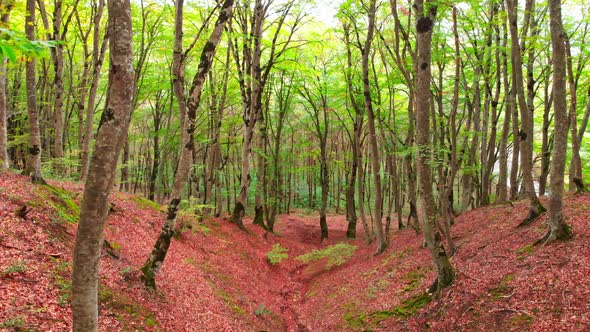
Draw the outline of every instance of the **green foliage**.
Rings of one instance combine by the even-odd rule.
[[[275,243],[271,251],[267,253],[267,258],[269,262],[273,265],[279,264],[283,260],[288,258],[288,248],[286,248],[282,247],[280,243]]]
[[[330,246],[320,250],[315,249],[309,253],[302,255],[298,256],[296,259],[305,263],[317,261],[323,259],[327,260],[325,269],[327,269],[344,264],[349,259],[353,256],[357,248],[357,246],[345,243],[338,243],[338,244]]]
[[[51,41],[40,41],[42,40],[33,41],[29,40],[26,35],[20,32],[5,28],[0,28],[0,59],[7,58],[11,62],[17,62],[19,56],[32,57],[42,57],[46,55],[46,50],[51,47],[53,47],[58,43]]]
[[[25,272],[26,272],[27,268],[26,262],[25,262],[21,260],[16,260],[9,266],[3,270],[0,274],[2,277],[11,275],[12,274],[19,274]]]

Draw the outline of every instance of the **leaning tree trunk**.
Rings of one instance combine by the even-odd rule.
[[[572,237],[571,227],[566,224],[562,209],[563,201],[565,163],[567,152],[568,120],[566,98],[565,68],[566,64],[565,53],[565,33],[563,29],[561,15],[561,4],[560,0],[549,0],[551,41],[553,54],[553,94],[554,116],[554,127],[555,131],[553,156],[551,160],[551,173],[550,180],[551,192],[548,215],[548,231],[546,235],[535,243],[543,243],[552,242],[558,240],[566,240]]]
[[[33,183],[40,184],[46,184],[41,174],[41,143],[39,121],[39,114],[37,105],[36,84],[36,60],[33,58],[29,58],[25,65],[26,73],[27,111],[29,128],[29,143],[27,164],[25,170],[26,174],[30,175]],[[25,29],[26,35],[29,40],[35,40],[35,0],[28,0],[26,5],[28,14],[25,21]]]
[[[191,169],[192,159],[194,149],[193,136],[195,129],[196,112],[200,103],[202,91],[206,76],[212,65],[212,60],[221,37],[226,23],[231,15],[233,7],[233,0],[225,0],[220,11],[219,16],[209,39],[205,45],[201,54],[198,70],[193,79],[187,107],[187,111],[183,125],[180,156],[168,207],[167,217],[160,234],[149,257],[142,268],[142,279],[147,287],[156,289],[155,277],[165,258],[173,235],[176,222],[176,217],[183,190]],[[177,57],[182,46],[183,0],[177,0],[175,42],[174,52]],[[176,70],[182,72],[181,63],[175,62]],[[183,95],[177,95],[177,100],[183,100]]]
[[[432,97],[430,91],[431,72],[430,68],[431,62],[431,53],[432,31],[435,21],[437,6],[433,3],[426,1],[426,9],[423,0],[416,0],[414,7],[417,16],[416,29],[417,34],[416,45],[416,58],[414,67],[416,72],[416,143],[418,150],[417,165],[419,197],[419,218],[422,222],[425,240],[427,246],[431,254],[437,273],[437,278],[430,290],[438,293],[441,289],[450,285],[455,278],[455,273],[446,252],[436,227],[435,205],[432,187],[432,178],[430,165],[431,157],[429,116],[430,102]]]
[[[99,261],[103,238],[103,231],[108,211],[108,197],[112,187],[120,149],[128,129],[134,92],[133,85],[129,84],[133,77],[132,32],[130,0],[111,0],[108,5],[109,19],[113,37],[110,43],[110,64],[108,96],[105,109],[102,115],[94,153],[90,165],[82,202],[80,220],[77,233],[73,259],[72,296],[73,331],[87,332],[98,331],[98,303],[97,294]]]

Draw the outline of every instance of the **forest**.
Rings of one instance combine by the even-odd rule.
[[[590,116],[590,5],[581,0],[388,1],[234,0],[186,1],[182,0],[0,0],[0,330],[147,331],[257,331],[586,330],[590,325],[588,277],[590,262],[590,198],[585,184],[590,181],[590,150],[584,140]]]

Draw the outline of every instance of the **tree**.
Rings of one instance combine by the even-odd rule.
[[[518,226],[528,225],[538,219],[542,213],[546,210],[537,197],[532,176],[533,132],[533,115],[529,108],[524,94],[521,51],[524,47],[520,47],[517,27],[517,1],[513,0],[506,0],[507,5],[509,30],[511,38],[512,70],[513,90],[517,97],[521,121],[521,128],[518,134],[520,141],[520,163],[525,190],[530,203],[528,215]],[[528,28],[528,24],[533,6],[533,0],[527,3],[527,8],[525,11],[525,27]]]
[[[565,165],[567,150],[568,120],[566,98],[566,64],[565,43],[566,35],[562,26],[561,1],[557,0],[549,0],[551,42],[553,54],[553,85],[554,129],[555,133],[554,140],[554,150],[551,162],[551,169],[550,182],[551,192],[548,213],[548,231],[544,237],[535,242],[538,244],[552,242],[558,240],[566,240],[572,238],[572,232],[570,226],[565,223],[565,217],[563,213],[563,198]]]
[[[8,141],[7,134],[7,113],[8,105],[6,93],[6,77],[7,73],[6,69],[8,58],[3,53],[0,59],[0,170],[9,169]],[[5,0],[0,2],[0,6],[3,10],[0,17],[0,27],[4,28],[8,25],[9,15],[13,5],[13,0]]]
[[[436,4],[429,1],[417,0],[414,7],[416,15],[416,57],[415,61],[416,83],[416,135],[418,184],[420,202],[418,210],[424,233],[425,242],[432,256],[437,273],[437,278],[430,290],[437,292],[451,284],[455,278],[455,273],[447,255],[436,226],[435,204],[432,189],[432,178],[430,166],[431,153],[430,142],[430,124],[429,119],[431,100],[430,84],[431,78],[431,53],[432,33],[438,8]]]
[[[133,77],[132,34],[130,0],[114,0],[108,2],[109,26],[112,37],[110,41],[110,62],[108,95],[105,109],[102,114],[93,155],[91,159],[81,207],[81,214],[75,242],[72,282],[73,331],[98,331],[98,299],[97,293],[100,252],[103,242],[103,231],[108,211],[108,197],[112,188],[120,149],[128,130],[135,87],[130,83]]]
[[[174,231],[177,213],[181,198],[191,168],[194,147],[193,136],[195,129],[196,113],[200,103],[204,84],[207,74],[212,66],[212,60],[224,30],[226,22],[231,18],[234,0],[225,0],[219,11],[219,15],[212,32],[201,53],[198,70],[193,79],[189,94],[188,102],[186,102],[186,115],[181,107],[181,118],[184,118],[181,135],[180,156],[168,207],[167,216],[159,236],[150,255],[142,268],[142,279],[147,287],[156,289],[155,277],[165,259]],[[177,0],[176,12],[175,45],[174,52],[176,57],[180,56],[182,41],[183,0]],[[179,104],[184,102],[184,94],[178,94],[178,86],[175,90]],[[176,73],[181,70],[181,62],[175,61]]]
[[[383,194],[381,180],[379,151],[375,126],[375,114],[371,97],[371,91],[369,81],[369,57],[371,49],[371,43],[373,38],[375,26],[375,22],[376,0],[371,0],[369,5],[368,12],[369,22],[366,40],[363,48],[362,61],[363,92],[368,121],[369,137],[369,142],[371,150],[373,177],[375,188],[375,207],[374,216],[375,232],[377,240],[377,245],[376,254],[383,253],[387,245],[383,232],[382,218],[383,202]]]
[[[27,111],[29,127],[29,142],[27,166],[24,172],[31,176],[31,182],[38,184],[44,184],[46,183],[41,174],[41,135],[39,125],[39,114],[37,104],[36,81],[36,61],[34,57],[30,57],[26,63],[26,80],[27,102]],[[35,0],[27,0],[26,6],[27,10],[27,14],[25,22],[25,32],[29,40],[35,40]]]

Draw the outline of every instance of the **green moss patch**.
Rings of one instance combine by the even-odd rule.
[[[313,262],[325,259],[326,261],[325,269],[329,269],[333,267],[341,265],[348,261],[354,254],[357,248],[357,246],[345,243],[338,243],[338,244],[330,246],[320,250],[314,250],[306,254],[296,257],[296,259],[305,263]]]
[[[356,306],[345,306],[347,312],[343,315],[343,319],[347,322],[349,328],[356,330],[361,330],[365,331],[378,328],[380,323],[388,319],[406,319],[412,316],[432,301],[431,296],[426,293],[421,293],[402,301],[401,304],[395,307],[390,310],[376,311],[369,313],[355,313],[355,310]]]
[[[288,258],[288,248],[282,247],[280,243],[275,243],[272,248],[272,250],[267,253],[267,258],[270,264],[275,265]]]
[[[39,198],[39,202],[31,202],[30,205],[34,206],[36,205],[45,206],[49,205],[56,213],[60,221],[65,221],[69,223],[78,223],[80,216],[80,207],[76,200],[77,195],[75,193],[59,188],[48,185],[38,186],[36,190],[36,194]]]
[[[121,322],[125,331],[138,330],[138,326],[144,326],[144,328],[139,327],[139,330],[147,330],[147,328],[152,328],[158,325],[155,314],[129,297],[101,284],[98,293],[100,304],[110,309],[115,313],[117,321]]]
[[[498,298],[503,298],[508,297],[512,294],[513,288],[510,284],[511,281],[514,280],[514,274],[508,274],[502,278],[498,284],[498,285],[493,288],[491,288],[488,292],[491,296],[497,299]]]
[[[131,196],[131,200],[137,204],[140,208],[145,209],[149,208],[153,209],[157,211],[161,211],[162,207],[157,203],[146,198],[139,196]]]

